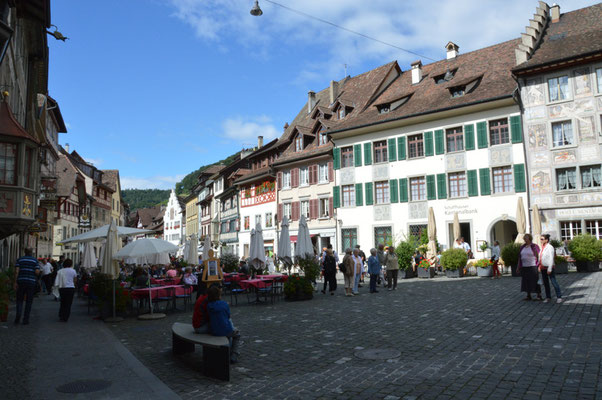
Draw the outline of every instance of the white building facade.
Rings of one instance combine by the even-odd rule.
[[[164,219],[164,228],[163,239],[170,242],[175,245],[179,245],[183,244],[185,235],[185,209],[177,195],[175,194],[175,190],[172,189],[165,212]]]

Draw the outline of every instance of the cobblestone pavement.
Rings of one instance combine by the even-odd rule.
[[[601,305],[602,273],[584,274],[571,273],[557,277],[567,300],[561,304],[522,301],[519,278],[506,277],[496,280],[478,278],[417,280],[403,281],[396,291],[368,294],[365,286],[361,295],[351,298],[343,297],[341,285],[336,296],[316,294],[314,300],[294,303],[279,301],[273,305],[241,305],[232,308],[232,316],[236,326],[241,330],[243,342],[239,364],[232,366],[230,383],[204,377],[200,372],[201,350],[189,355],[175,357],[171,353],[170,325],[175,321],[190,322],[190,313],[173,314],[160,321],[129,320],[111,327],[116,336],[155,374],[183,398],[249,398],[276,399],[351,398],[355,399],[474,398],[575,399],[602,398],[601,363],[602,341]],[[372,355],[387,354],[383,360],[364,359],[362,352],[375,349],[385,350]]]

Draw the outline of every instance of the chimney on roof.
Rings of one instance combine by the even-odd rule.
[[[447,60],[456,58],[459,53],[459,46],[454,43],[450,41],[445,47],[446,47],[447,51]]]
[[[338,95],[338,82],[331,80],[330,85],[330,104],[333,104],[335,101]]]
[[[416,84],[420,82],[422,79],[422,64],[421,60],[417,60],[412,63],[411,66],[412,80],[412,84]]]
[[[258,136],[258,149],[262,148],[263,146],[263,136]]]
[[[289,126],[288,122],[285,122],[283,129],[285,131],[287,130]]]
[[[316,103],[316,96],[315,92],[311,91],[309,91],[308,94],[308,101],[307,105],[308,109],[307,112],[309,115],[313,109]]]
[[[560,18],[560,7],[558,4],[554,3],[550,9],[550,12],[551,22],[554,23],[558,22]]]
[[[69,143],[66,143],[64,147],[65,150],[68,154],[70,150]]]

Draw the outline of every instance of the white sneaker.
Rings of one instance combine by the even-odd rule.
[[[557,303],[562,303],[563,301],[563,299],[562,298],[558,298],[557,301]]]
[[[550,301],[550,299],[546,298],[547,299],[543,300],[543,303],[549,303]]]
[[[388,291],[392,291],[393,289],[392,288],[388,288]]]

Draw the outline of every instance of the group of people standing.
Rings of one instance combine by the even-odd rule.
[[[386,247],[381,244],[378,249],[374,248],[370,250],[370,255],[367,260],[361,253],[359,246],[357,246],[352,250],[347,248],[339,269],[343,272],[344,276],[345,295],[349,297],[359,294],[360,281],[364,272],[364,259],[367,263],[367,271],[370,276],[370,293],[378,293],[377,286],[379,279],[384,283],[384,272],[386,271],[387,286],[388,290],[395,290],[397,286],[397,281],[399,268],[397,256],[393,246]]]
[[[532,301],[531,295],[536,294],[538,300],[542,300],[547,304],[551,299],[550,282],[556,291],[557,304],[563,301],[560,287],[555,277],[554,264],[555,250],[551,243],[549,234],[545,234],[540,236],[541,247],[533,242],[533,235],[526,233],[523,238],[525,242],[520,248],[517,270],[521,276],[521,291],[526,293],[525,301]],[[541,283],[545,287],[546,299],[542,299],[541,288]]]

